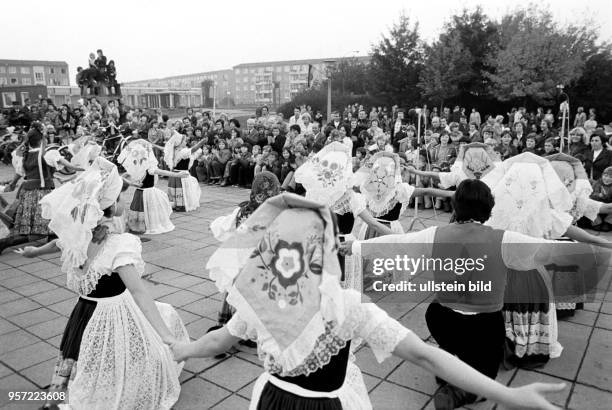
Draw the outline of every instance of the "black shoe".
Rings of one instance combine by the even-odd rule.
[[[240,340],[239,343],[241,345],[250,348],[257,348],[257,344],[255,341],[249,340]]]
[[[468,393],[461,389],[448,384],[439,389],[434,396],[434,406],[436,410],[453,410],[476,401],[477,397],[475,395]]]
[[[569,318],[574,316],[575,312],[575,310],[573,309],[558,309],[556,310],[557,320],[561,320]]]
[[[152,240],[149,238],[141,237],[140,240],[143,243],[149,242]]]

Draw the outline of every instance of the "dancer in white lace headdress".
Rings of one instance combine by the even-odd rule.
[[[366,208],[378,222],[389,227],[393,233],[400,233],[404,232],[399,220],[407,208],[412,198],[419,196],[451,197],[454,192],[432,188],[416,188],[402,181],[402,170],[399,156],[393,153],[381,151],[369,158],[365,163],[354,175],[352,184],[358,187],[366,202]],[[349,265],[351,269],[346,271],[345,278],[345,286],[362,292],[362,263],[360,257],[353,256]],[[381,235],[377,231],[366,224],[362,224],[357,235],[357,240],[370,239]]]
[[[541,392],[561,389],[564,385],[531,385],[514,389],[501,385],[479,373],[454,356],[426,343],[375,305],[361,302],[359,293],[353,290],[343,290],[340,285],[340,269],[336,255],[335,225],[329,208],[291,194],[283,194],[270,199],[256,210],[210,259],[207,266],[224,272],[227,277],[222,283],[231,283],[228,300],[236,309],[236,313],[227,325],[204,336],[192,343],[178,343],[171,347],[177,360],[193,357],[208,357],[224,351],[240,339],[256,339],[265,370],[255,383],[249,408],[272,410],[303,409],[330,409],[363,410],[372,408],[360,370],[349,358],[350,345],[356,337],[365,339],[380,363],[393,354],[425,368],[463,388],[488,397],[511,407],[553,409]]]
[[[376,220],[366,208],[365,197],[353,190],[353,179],[352,163],[350,147],[335,140],[324,147],[295,171],[295,182],[302,184],[306,191],[306,198],[313,201],[329,206],[337,219],[341,240],[350,240],[357,216],[381,234],[388,234],[393,233],[390,229]],[[345,277],[345,272],[353,269],[350,258],[345,260],[343,255],[338,255],[340,261],[343,281]]]
[[[145,140],[140,139],[131,142],[124,148],[118,158],[118,163],[122,165],[128,173],[130,181],[137,186],[128,213],[127,224],[131,231],[138,234],[159,234],[172,231],[175,227],[170,220],[172,209],[167,194],[155,187],[157,175],[179,178],[190,178],[189,171],[172,172],[159,169],[157,159],[154,153],[152,144]]]
[[[60,344],[60,355],[50,389],[59,390],[68,385],[67,407],[78,409],[170,409],[178,399],[180,388],[178,379],[182,366],[174,362],[168,346],[178,340],[187,341],[188,335],[177,312],[168,304],[154,303],[140,278],[144,271],[140,241],[134,235],[113,233],[112,216],[124,182],[111,162],[99,157],[90,168],[77,178],[52,192],[41,200],[43,217],[50,219],[49,226],[57,235],[58,239],[40,248],[29,247],[22,250],[23,255],[31,257],[61,249],[62,269],[67,275],[68,287],[79,294],[79,299],[70,316]]]
[[[168,193],[169,199],[174,210],[178,212],[191,211],[199,208],[200,204],[201,191],[197,179],[191,176],[185,178],[181,177],[171,176],[168,180]],[[187,141],[186,136],[174,131],[173,135],[166,143],[164,149],[164,160],[171,171],[188,171],[193,164],[194,160],[201,152],[200,148],[208,141],[204,139],[191,148],[187,147]]]

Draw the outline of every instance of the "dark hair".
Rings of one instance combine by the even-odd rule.
[[[102,53],[104,52],[100,49],[99,48],[96,52],[99,53],[97,52]]]
[[[290,126],[290,130],[295,131],[299,134],[301,133],[301,129],[299,125],[295,124]]]
[[[474,180],[468,179],[461,182],[458,186],[451,200],[454,210],[455,217],[458,222],[463,222],[471,220],[477,221],[483,223],[487,221],[491,215],[491,211],[495,203],[494,198],[489,187],[480,180]]]
[[[240,122],[236,119],[233,118],[229,120],[230,125],[231,124],[233,123],[236,128],[240,128]]]
[[[548,138],[544,141],[545,145],[546,143],[550,143],[554,148],[555,143],[555,139],[551,137],[552,138]]]
[[[103,210],[103,216],[106,218],[110,218],[114,216],[115,209],[112,208],[117,204],[114,204]],[[129,187],[131,185],[125,180],[123,180],[122,183],[121,193],[125,192]]]

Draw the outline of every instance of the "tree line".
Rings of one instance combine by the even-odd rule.
[[[418,22],[403,14],[399,19],[371,50],[371,62],[367,65],[353,58],[343,59],[331,71],[334,109],[341,108],[348,102],[359,102],[368,105],[398,105],[402,107],[412,107],[426,103],[430,106],[457,105],[480,108],[487,112],[504,112],[513,106],[524,106],[530,110],[538,106],[557,108],[564,96],[558,86],[564,85],[563,91],[569,95],[573,113],[578,106],[596,108],[599,121],[612,122],[612,45],[599,41],[598,28],[588,21],[563,25],[556,22],[550,12],[534,5],[509,12],[497,20],[491,18],[479,7],[452,16],[444,25],[439,37],[429,44],[420,36]],[[317,109],[325,109],[324,93],[328,84],[324,83],[299,95],[285,109],[297,103],[311,105]]]

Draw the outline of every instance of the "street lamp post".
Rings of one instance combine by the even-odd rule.
[[[213,82],[213,111],[212,116],[213,114],[213,120],[215,119],[216,105],[216,82]]]
[[[561,96],[565,96],[566,100],[560,104],[561,118],[562,122],[561,125],[560,148],[560,152],[563,152],[565,143],[565,139],[566,123],[567,125],[567,130],[569,133],[569,125],[570,121],[569,116],[570,102],[569,95],[563,91],[564,89],[564,85],[560,84],[555,87],[559,90]],[[568,134],[568,153],[569,151],[569,146],[571,142]]]
[[[227,107],[229,111],[230,108],[230,97],[231,93],[228,89],[227,94]]]
[[[337,62],[334,60],[327,60],[323,62],[327,65],[328,72],[327,81],[328,79],[327,101],[327,121],[329,122],[331,119],[331,95],[332,91],[331,84],[331,66]]]

